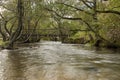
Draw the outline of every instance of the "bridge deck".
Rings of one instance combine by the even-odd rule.
[[[50,33],[50,32],[55,31],[59,32],[58,31],[60,30],[56,29],[36,29],[35,31],[39,33],[35,33],[34,33],[31,35],[31,33],[27,34],[28,33],[23,33],[22,36],[30,36],[28,35],[34,36],[45,37],[56,37],[63,36],[67,37],[70,36],[71,32],[82,31],[91,31],[89,30],[85,30],[77,29],[71,30],[69,29],[65,30],[67,29],[62,29],[63,33],[62,35],[61,35],[57,33],[58,34],[52,33],[54,34]],[[23,31],[31,32],[35,29],[23,29]],[[49,33],[44,33],[45,32],[47,32]],[[42,33],[39,32],[44,32]],[[66,33],[65,34],[65,32],[66,32]]]
[[[60,36],[70,36],[68,35],[64,35],[66,34],[62,35],[52,34],[33,34],[30,36],[37,36],[44,37],[48,37],[52,36],[50,37],[57,36],[57,37]],[[26,36],[30,34],[21,34],[22,36]]]

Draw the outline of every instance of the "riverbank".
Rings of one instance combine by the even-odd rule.
[[[92,46],[95,47],[93,46],[97,47],[110,48],[111,50],[111,48],[115,49],[119,49],[120,48],[120,44],[118,43],[108,42],[101,39],[97,40],[92,40],[84,38],[86,37],[83,37],[79,38],[68,38],[63,41],[63,43],[70,44],[80,44]]]
[[[84,37],[82,38],[67,38],[61,43],[68,44],[81,44],[85,46],[95,47],[102,48],[115,49],[120,49],[120,45],[114,44],[109,44],[105,42],[101,41],[96,41],[96,42],[88,40],[90,39],[85,39]],[[6,42],[2,42],[4,41],[0,40],[0,47],[1,49],[5,49],[5,48],[8,43],[8,41]],[[16,49],[18,45],[23,44],[27,44],[25,43],[15,43],[15,47],[12,49]],[[28,44],[30,43],[32,42],[28,42]],[[33,42],[31,43],[35,43],[37,42]],[[43,41],[44,41],[44,40],[43,39]],[[56,41],[55,40],[55,42],[56,42]]]

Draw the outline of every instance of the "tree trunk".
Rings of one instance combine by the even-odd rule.
[[[23,25],[23,20],[22,22],[23,16],[23,7],[22,3],[23,5],[22,0],[18,0],[17,8],[18,12],[18,27],[15,32],[11,35],[10,41],[7,47],[7,49],[12,49],[14,44],[14,43],[20,35],[22,31]]]
[[[3,41],[6,41],[6,36],[2,30],[1,25],[0,23],[0,34],[2,35]]]

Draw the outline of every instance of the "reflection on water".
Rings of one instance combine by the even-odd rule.
[[[0,51],[0,80],[120,80],[120,56],[119,51],[115,51],[103,49],[95,49],[84,47],[80,45],[66,44],[62,44],[58,42],[40,42],[42,43],[29,44],[21,45],[19,49],[15,50],[4,50]]]

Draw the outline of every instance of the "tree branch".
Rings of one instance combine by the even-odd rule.
[[[92,31],[94,33],[101,39],[109,43],[111,42],[109,41],[104,38],[97,32],[92,28],[90,24],[81,18],[72,18],[66,17],[59,15],[56,11],[48,9],[46,10],[50,11],[54,13],[59,17],[63,19],[72,20],[78,20],[82,21],[86,26],[87,24],[88,29]]]
[[[84,10],[71,5],[63,3],[56,3],[58,4],[62,4],[69,7],[76,9],[76,10],[84,12],[90,15],[91,15],[93,14]]]
[[[92,3],[94,2],[92,2],[81,0],[88,8],[92,9],[92,7],[91,6],[86,3],[90,3],[88,4]]]
[[[16,13],[16,11],[8,8],[6,6],[2,5],[2,7],[9,11]]]
[[[47,8],[44,8],[47,10],[54,13],[59,17],[63,19],[76,20],[82,20],[82,18],[70,18],[62,16],[55,11]]]
[[[103,11],[96,10],[97,13],[109,13],[116,14],[120,16],[120,12],[118,11],[111,10]]]

